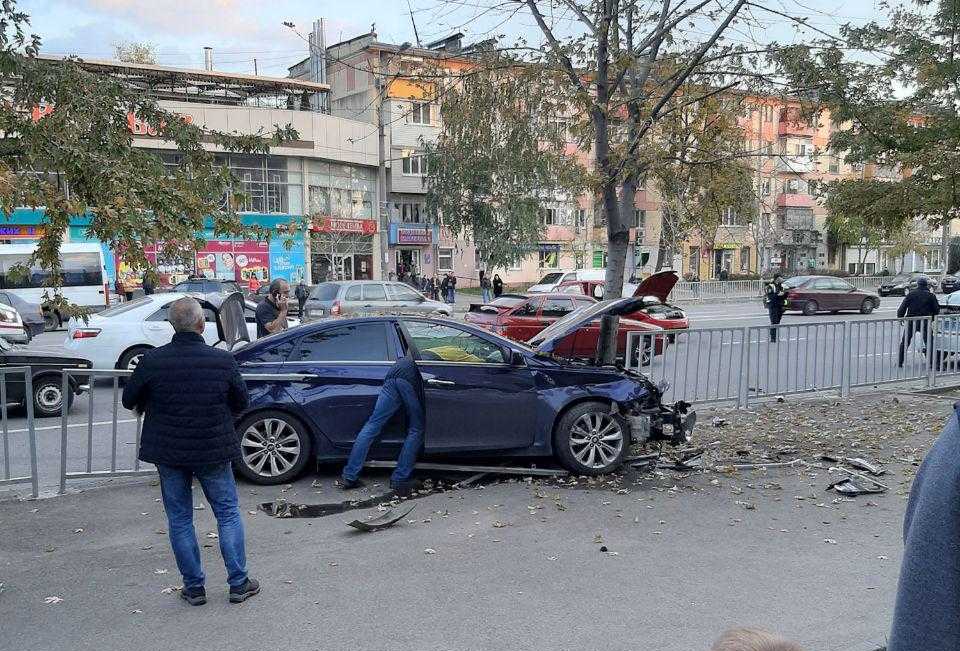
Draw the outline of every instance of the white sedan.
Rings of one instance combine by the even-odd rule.
[[[167,322],[167,310],[173,302],[186,296],[202,297],[184,293],[163,293],[150,295],[120,304],[90,316],[87,322],[72,318],[68,324],[67,337],[64,346],[78,356],[92,361],[94,369],[134,369],[145,352],[170,342],[174,333],[172,326]],[[211,310],[205,308],[206,324],[203,338],[212,346],[218,339],[215,317]],[[245,316],[251,341],[256,340],[255,303],[245,301]],[[299,319],[288,318],[288,324],[291,328],[300,324]]]

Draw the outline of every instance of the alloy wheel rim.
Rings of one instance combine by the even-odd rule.
[[[600,412],[591,412],[581,416],[576,420],[571,428],[569,439],[570,450],[578,461],[585,466],[592,469],[598,469],[610,466],[619,456],[623,448],[624,440],[622,427],[612,415]]]
[[[53,410],[60,407],[62,399],[62,393],[60,387],[50,386],[46,386],[38,389],[36,396],[36,401],[38,405],[47,410]]]
[[[244,463],[258,475],[266,477],[278,476],[290,470],[297,462],[301,453],[300,437],[289,423],[277,418],[267,418],[251,424],[244,433],[241,442],[241,447]]]

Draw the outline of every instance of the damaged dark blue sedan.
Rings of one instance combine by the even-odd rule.
[[[424,378],[426,397],[425,457],[552,457],[575,474],[597,475],[618,469],[632,443],[663,440],[676,445],[689,440],[696,418],[686,403],[663,405],[662,391],[643,376],[613,367],[596,367],[580,361],[559,359],[551,353],[566,338],[604,314],[629,314],[636,299],[626,298],[596,304],[562,318],[539,336],[534,349],[461,322],[443,318],[394,316],[322,321],[258,340],[234,353],[244,374],[277,375],[276,379],[248,380],[252,404],[237,424],[243,454],[237,470],[251,481],[263,484],[286,483],[301,473],[310,462],[342,462],[348,455],[355,437],[372,411],[383,379],[393,363],[409,352],[414,356]],[[397,416],[371,451],[371,459],[395,459],[405,431],[401,416]]]

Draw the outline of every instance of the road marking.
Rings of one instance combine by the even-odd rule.
[[[57,430],[62,429],[62,425],[54,425],[56,426],[35,427],[33,430],[38,431]],[[111,425],[113,421],[96,421],[92,424],[95,427],[107,425]],[[68,423],[67,427],[87,427],[89,423],[85,422],[80,423]],[[136,422],[138,419],[125,419],[116,421],[118,425]],[[22,429],[9,430],[9,433],[23,433],[28,431],[27,427]]]

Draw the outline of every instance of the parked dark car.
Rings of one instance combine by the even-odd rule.
[[[553,457],[576,474],[598,475],[620,467],[631,443],[663,440],[676,444],[688,441],[697,417],[687,403],[663,404],[662,389],[641,375],[613,367],[597,367],[552,357],[554,347],[585,324],[573,321],[536,350],[465,323],[434,317],[387,316],[322,321],[264,338],[234,352],[244,373],[281,374],[277,380],[248,381],[252,406],[237,422],[243,454],[237,470],[256,484],[284,484],[300,474],[310,462],[339,462],[345,459],[360,428],[372,411],[385,375],[396,360],[410,350],[423,374],[426,397],[425,457],[470,456]],[[401,420],[394,419],[371,451],[371,459],[395,459],[404,433]],[[633,299],[622,299],[610,308],[612,312]]]
[[[29,340],[42,333],[48,328],[48,322],[40,305],[28,302],[13,292],[7,291],[0,291],[0,303],[14,308],[20,315]],[[52,330],[53,323],[51,320],[50,325]]]
[[[88,360],[67,355],[59,351],[19,347],[0,338],[0,368],[29,367],[31,372],[34,412],[37,417],[50,417],[62,415],[62,369],[88,369],[93,366]],[[8,403],[24,404],[27,398],[25,394],[25,383],[23,373],[8,373],[6,377],[6,395]],[[84,375],[71,375],[67,400],[68,409],[72,404],[74,397],[89,389],[87,385],[89,378]]]
[[[917,286],[917,280],[921,277],[927,278],[931,288],[935,288],[937,284],[928,274],[921,272],[909,272],[900,274],[884,280],[878,288],[878,292],[880,296],[898,295],[905,296],[909,291]]]
[[[243,291],[237,282],[232,280],[223,280],[204,278],[190,278],[174,285],[170,290],[172,292],[183,292],[207,294],[216,293],[223,293],[227,294],[235,292],[239,292],[243,293]]]
[[[799,311],[806,315],[811,315],[825,311],[833,313],[841,311],[857,310],[863,314],[869,314],[880,306],[880,297],[875,293],[859,289],[843,279],[829,276],[796,276],[786,280],[783,285],[787,290],[787,311]]]
[[[949,274],[944,276],[940,282],[940,288],[942,293],[946,294],[950,294],[960,289],[960,275],[956,274]]]

